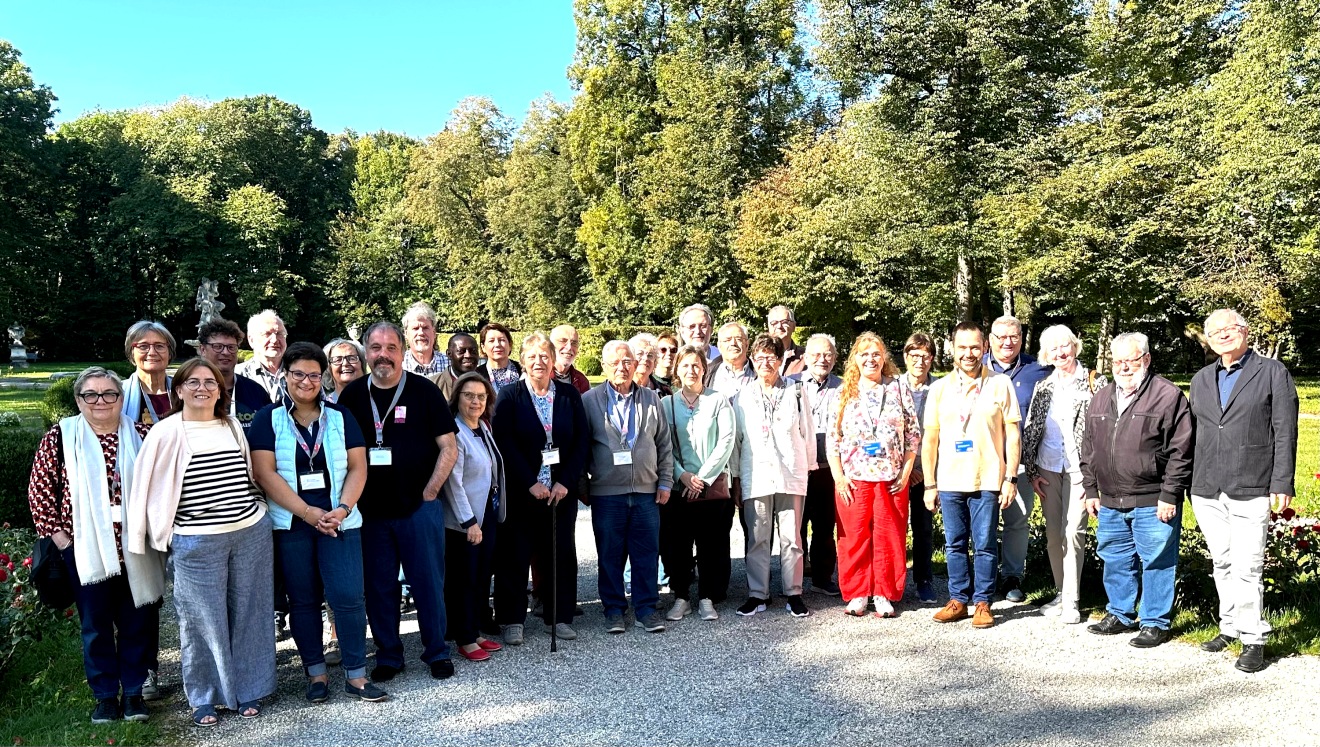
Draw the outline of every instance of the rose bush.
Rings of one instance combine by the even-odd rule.
[[[46,635],[77,632],[77,617],[68,610],[55,610],[42,604],[30,584],[32,560],[30,554],[37,535],[30,529],[12,528],[7,525],[0,529],[0,670],[4,669],[23,647],[39,641]]]

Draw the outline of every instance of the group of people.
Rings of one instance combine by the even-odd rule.
[[[751,617],[770,608],[772,552],[778,547],[784,611],[807,617],[804,587],[845,599],[847,615],[894,617],[906,594],[910,526],[912,578],[920,601],[935,604],[933,515],[942,510],[950,593],[934,620],[991,627],[993,597],[1022,602],[1028,520],[1039,495],[1056,595],[1043,609],[1070,624],[1082,621],[1078,593],[1088,519],[1095,516],[1108,606],[1092,633],[1137,632],[1133,646],[1157,646],[1169,636],[1183,500],[1188,491],[1213,557],[1222,633],[1203,647],[1216,652],[1241,638],[1240,670],[1264,667],[1261,568],[1271,503],[1284,507],[1293,495],[1298,399],[1285,367],[1250,350],[1246,323],[1231,309],[1211,313],[1205,332],[1219,359],[1196,375],[1189,398],[1151,370],[1148,342],[1136,332],[1112,340],[1113,383],[1080,364],[1081,341],[1063,325],[1043,330],[1040,361],[1022,352],[1023,326],[1010,316],[995,320],[988,336],[973,323],[961,323],[951,335],[952,373],[934,381],[935,341],[917,332],[903,344],[901,372],[882,338],[867,332],[857,337],[838,376],[836,340],[820,333],[795,346],[792,309],[777,305],[755,339],[739,321],[722,324],[700,303],[681,310],[675,332],[607,342],[600,354],[606,381],[594,387],[576,367],[579,333],[569,324],[522,338],[515,361],[513,332],[495,322],[437,349],[435,312],[419,302],[397,324],[377,321],[361,339],[288,345],[283,321],[267,310],[248,320],[251,360],[237,364],[245,332],[230,320],[211,320],[199,329],[197,355],[167,374],[177,344],[165,326],[145,320],[129,328],[124,350],[136,371],[124,381],[104,367],[87,368],[74,383],[80,413],[51,427],[35,455],[29,499],[39,535],[53,539],[75,579],[88,682],[97,700],[93,722],[147,719],[146,700],[157,696],[159,609],[169,560],[179,625],[184,689],[197,726],[215,725],[221,708],[255,719],[276,683],[274,611],[286,612],[313,703],[330,698],[329,666],[342,664],[347,695],[370,702],[388,698],[381,686],[406,668],[399,631],[404,583],[417,613],[424,662],[437,680],[454,675],[454,655],[477,662],[525,641],[529,605],[557,640],[578,637],[576,513],[590,506],[605,631],[625,634],[630,607],[633,625],[653,634],[694,613],[702,620],[717,620],[731,588],[731,527],[740,516],[749,594],[733,611]],[[369,623],[377,657],[368,677],[366,636]],[[661,576],[667,576],[674,600],[661,606]]]

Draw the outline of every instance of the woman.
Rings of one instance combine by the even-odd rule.
[[[908,519],[908,485],[921,437],[916,407],[910,392],[899,383],[897,366],[890,360],[887,348],[877,334],[865,332],[854,341],[841,385],[835,424],[827,433],[828,459],[835,484],[838,524],[839,587],[847,602],[846,614],[864,616],[869,597],[878,617],[895,617],[894,603],[903,599],[906,570],[906,542]]]
[[[128,552],[171,551],[174,571],[174,599],[178,618],[184,687],[196,726],[212,726],[218,723],[217,704],[236,711],[242,718],[256,718],[262,711],[261,699],[275,690],[275,631],[271,623],[273,600],[272,524],[259,493],[252,485],[250,454],[238,421],[228,414],[228,392],[222,385],[221,371],[197,357],[179,366],[171,386],[177,404],[144,440],[134,472],[127,524]]]
[[[810,614],[802,598],[803,561],[800,540],[800,524],[810,465],[816,462],[813,419],[799,382],[788,382],[779,375],[783,352],[781,341],[764,334],[757,337],[750,349],[750,358],[758,381],[748,383],[732,399],[737,424],[739,464],[743,506],[743,519],[747,536],[746,562],[750,597],[736,612],[746,617],[764,611],[769,598],[771,539],[777,527],[783,588],[787,611],[796,618]]]
[[[291,631],[309,681],[306,696],[311,703],[325,702],[329,696],[327,665],[322,644],[322,604],[327,603],[335,615],[348,695],[367,701],[383,701],[388,695],[366,679],[366,630],[360,512],[355,509],[367,477],[366,444],[355,419],[338,405],[322,401],[322,380],[329,364],[322,350],[312,343],[300,342],[287,347],[281,362],[289,399],[260,410],[249,432],[254,474],[267,496],[283,584],[289,598]]]
[[[479,340],[486,359],[478,368],[493,384],[497,392],[520,379],[523,370],[516,361],[509,360],[512,350],[512,333],[502,324],[491,322],[482,327],[479,333]]]
[[[662,398],[672,395],[673,391],[669,384],[658,381],[653,375],[657,365],[658,355],[657,350],[659,343],[655,335],[648,333],[639,333],[628,341],[633,350],[637,360],[633,377],[633,383],[637,386],[652,389]]]
[[[323,352],[328,361],[330,369],[330,377],[323,383],[327,393],[326,398],[331,402],[337,402],[340,394],[346,385],[366,374],[366,357],[364,349],[357,341],[337,337],[324,347]]]
[[[158,605],[164,591],[164,563],[160,554],[125,555],[121,539],[125,505],[129,505],[135,462],[147,426],[122,416],[119,405],[123,387],[117,375],[100,367],[86,368],[77,378],[74,386],[80,415],[64,418],[42,438],[33,462],[28,499],[37,533],[54,541],[77,584],[74,589],[81,624],[85,672],[97,703],[91,717],[93,724],[119,720],[146,721],[149,715],[142,694],[158,636]]]
[[[526,380],[498,392],[492,428],[505,463],[508,494],[505,523],[500,527],[496,552],[495,618],[508,645],[522,644],[527,606],[527,578],[533,555],[540,566],[541,591],[548,627],[553,621],[558,637],[571,640],[577,636],[570,624],[575,614],[578,570],[574,537],[579,485],[589,453],[588,427],[580,393],[572,385],[553,380],[556,349],[546,334],[538,332],[523,339],[522,360]],[[551,511],[555,512],[557,556],[551,549]],[[555,588],[556,574],[560,589]]]
[[[657,356],[655,369],[651,377],[658,383],[673,388],[676,376],[676,355],[680,347],[680,343],[676,334],[672,332],[663,332],[657,338]]]
[[[924,506],[924,477],[921,472],[920,440],[908,486],[910,523],[912,535],[912,567],[919,600],[924,603],[937,602],[933,584],[933,561],[934,543],[933,513]],[[911,396],[915,406],[919,425],[923,422],[925,404],[932,381],[930,374],[935,358],[935,343],[929,335],[918,332],[912,334],[904,344],[905,373],[900,378],[901,384]]]
[[[680,620],[690,612],[694,543],[698,567],[699,618],[714,621],[719,617],[715,606],[726,600],[730,576],[730,556],[729,539],[734,512],[732,497],[702,499],[702,493],[720,481],[726,494],[731,483],[730,464],[736,436],[733,411],[725,397],[704,387],[707,365],[706,357],[699,349],[689,345],[678,352],[676,373],[681,390],[661,400],[661,410],[669,420],[673,444],[674,474],[680,487],[660,509],[660,548],[676,599],[666,618],[672,621]]]
[[[170,409],[171,380],[167,373],[167,368],[176,351],[176,342],[171,333],[160,323],[144,320],[134,324],[129,328],[125,340],[125,355],[135,368],[134,373],[125,384],[121,412],[133,422],[144,423],[149,427],[160,421]]]
[[[1056,324],[1041,333],[1039,361],[1044,365],[1054,365],[1054,371],[1036,386],[1023,430],[1022,464],[1038,495],[1046,522],[1046,543],[1055,584],[1060,593],[1042,608],[1046,615],[1059,615],[1063,623],[1076,624],[1082,620],[1079,608],[1079,585],[1084,562],[1085,537],[1088,520],[1083,501],[1079,452],[1088,407],[1094,392],[1108,383],[1105,377],[1092,374],[1077,360],[1083,345],[1068,327]]]
[[[457,462],[444,486],[446,537],[446,573],[445,594],[449,636],[458,644],[460,655],[471,661],[486,661],[501,645],[480,635],[480,627],[490,617],[489,596],[497,526],[506,516],[506,488],[503,461],[488,422],[495,405],[496,396],[492,383],[474,371],[459,376],[449,403],[460,422],[457,437]]]

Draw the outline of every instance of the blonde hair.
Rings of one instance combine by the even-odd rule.
[[[844,413],[848,404],[859,396],[860,365],[858,361],[859,355],[864,347],[877,346],[885,357],[881,376],[897,377],[900,372],[883,340],[877,334],[868,331],[861,334],[853,341],[846,365],[840,390],[838,410],[835,426],[837,434],[841,436]]]

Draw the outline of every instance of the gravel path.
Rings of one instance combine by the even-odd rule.
[[[164,675],[172,696],[152,710],[168,719],[168,740],[210,745],[323,744],[566,744],[786,745],[790,744],[1015,745],[1320,745],[1320,658],[1292,656],[1253,676],[1235,671],[1229,654],[1211,655],[1179,642],[1144,652],[1126,645],[1125,637],[1103,638],[1041,616],[1032,606],[996,605],[1000,622],[988,631],[973,630],[968,622],[942,626],[930,621],[932,610],[907,602],[896,620],[846,617],[841,600],[808,593],[812,617],[793,620],[778,601],[769,612],[745,620],[732,612],[745,596],[742,561],[734,561],[734,591],[716,623],[687,618],[660,635],[631,627],[623,636],[607,636],[596,591],[594,546],[588,510],[579,517],[580,599],[587,615],[576,622],[580,637],[550,654],[548,636],[529,623],[527,646],[507,648],[485,663],[457,662],[457,676],[437,684],[420,661],[415,622],[405,622],[408,670],[385,686],[393,698],[384,704],[350,702],[342,693],[341,669],[332,668],[332,700],[319,707],[303,701],[303,678],[291,640],[280,643],[280,690],[259,720],[247,722],[225,713],[218,728],[203,730],[190,726],[178,681],[177,649],[162,651]],[[735,550],[741,556],[741,534],[734,530]]]

